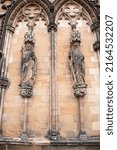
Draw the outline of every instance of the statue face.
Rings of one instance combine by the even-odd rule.
[[[33,46],[29,43],[28,42],[25,46],[27,50],[31,49],[32,47]]]
[[[79,48],[79,43],[74,43],[74,48],[77,48],[75,49]]]

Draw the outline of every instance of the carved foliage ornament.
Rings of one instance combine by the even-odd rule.
[[[24,98],[28,98],[32,96],[33,92],[33,86],[35,82],[36,70],[36,58],[34,50],[35,42],[34,34],[31,32],[33,32],[32,30],[28,30],[30,31],[26,33],[24,37],[24,48],[22,48],[21,53],[21,80],[19,85],[20,87],[20,95]]]
[[[76,22],[74,25],[74,23],[72,24],[71,22],[72,31],[70,37],[70,52],[69,56],[70,62],[70,67],[73,78],[74,83],[73,88],[74,94],[76,97],[80,97],[86,95],[87,91],[87,85],[85,83],[85,71],[84,56],[81,52],[80,49],[81,37],[79,32],[76,28]]]

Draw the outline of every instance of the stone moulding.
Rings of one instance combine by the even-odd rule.
[[[67,146],[65,145],[74,146],[99,146],[100,144],[100,138],[98,137],[88,137],[87,140],[81,140],[77,138],[68,138],[62,139],[62,138],[58,140],[54,141],[51,141],[44,138],[40,139],[42,138],[29,138],[29,140],[24,142],[22,142],[20,138],[0,138],[0,144],[2,145],[6,144],[13,145],[26,145],[24,146],[28,145],[26,146],[31,145],[29,146],[33,145],[31,146],[36,145],[41,145],[45,146],[43,145],[58,146]]]

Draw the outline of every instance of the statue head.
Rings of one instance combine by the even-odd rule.
[[[33,50],[31,49],[35,46],[30,43],[30,42],[26,42],[25,45],[26,50]]]

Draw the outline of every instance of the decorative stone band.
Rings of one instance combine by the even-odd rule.
[[[79,98],[80,97],[81,97],[87,94],[87,85],[85,84],[74,84],[72,88],[73,88],[74,95]]]
[[[96,41],[93,45],[93,47],[96,52],[100,50],[100,41]]]
[[[0,78],[0,87],[5,88],[7,88],[9,84],[9,82],[7,78],[1,77]]]
[[[33,93],[33,87],[29,85],[25,85],[27,84],[23,85],[19,85],[20,87],[20,94],[19,92],[20,96],[22,96],[24,98],[28,98],[32,97]]]

